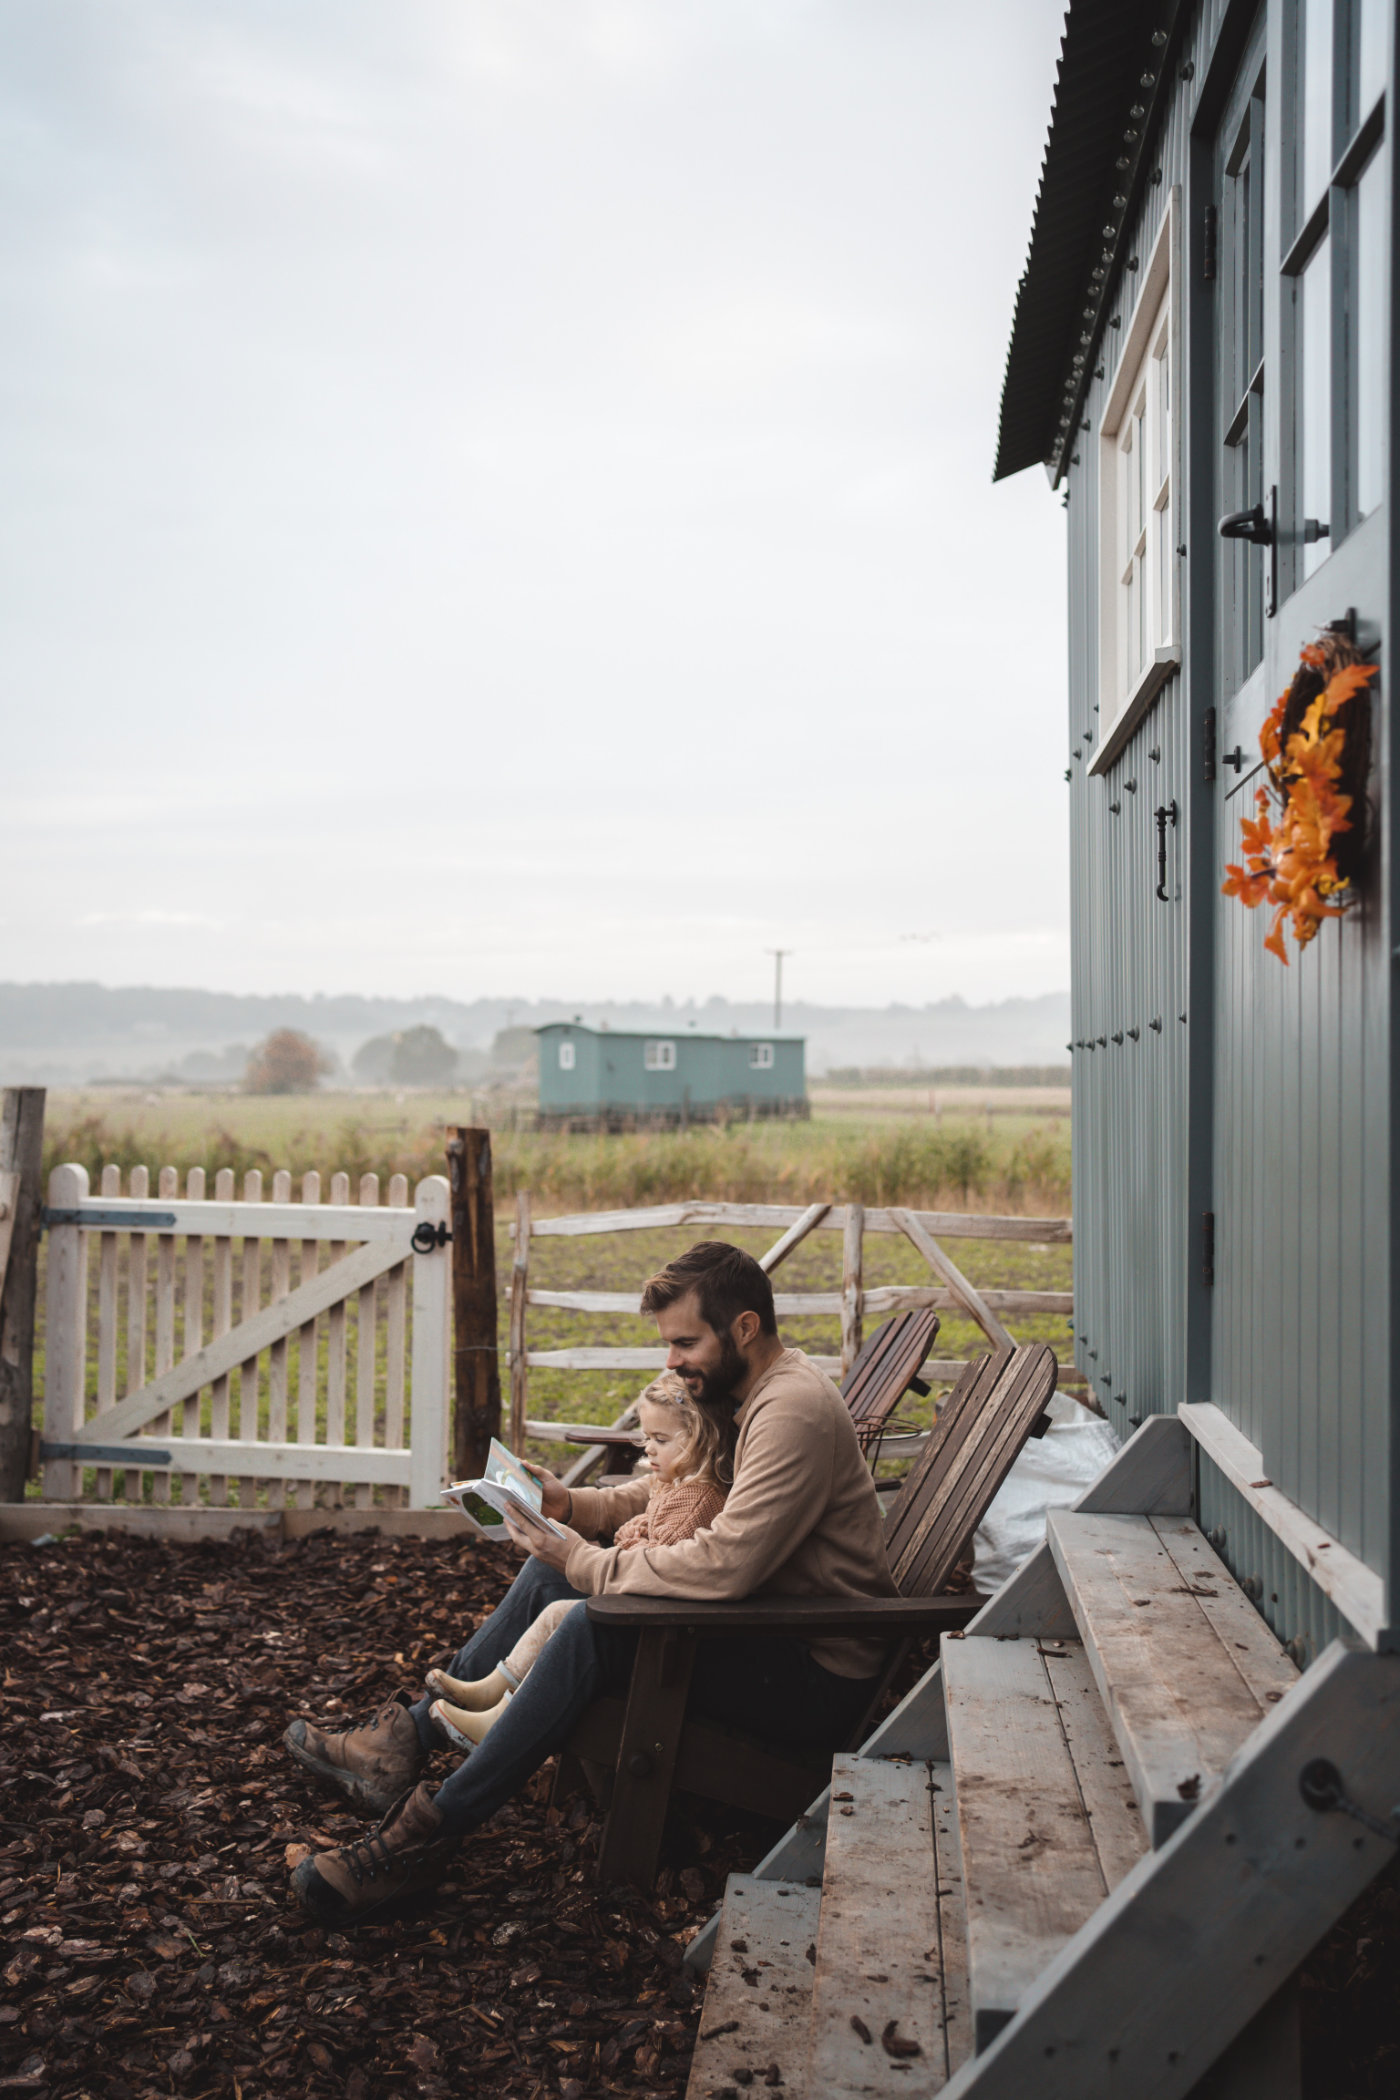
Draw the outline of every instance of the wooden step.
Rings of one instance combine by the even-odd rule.
[[[805,2079],[820,1891],[794,1884],[731,1874],[727,1883],[718,1936],[686,2091],[686,2100],[713,2100],[741,2089],[779,2083],[786,2100],[806,2100]],[[771,2080],[775,2065],[780,2079]]]
[[[1048,1541],[1153,1846],[1159,1846],[1218,1784],[1225,1766],[1296,1679],[1297,1670],[1192,1521],[1187,1518],[1081,1514],[1061,1511],[1048,1518]]]
[[[1082,1651],[1074,1641],[953,1636],[942,1643],[944,1683],[966,1898],[967,1967],[973,2041],[980,2052],[1007,2023],[1036,1978],[1146,1849],[1130,1790]]]
[[[945,1933],[940,1916],[940,1884],[946,1891],[944,1906],[955,1917],[959,1907],[956,1864],[937,1858],[932,1803],[947,1796],[952,1777],[946,1766],[838,1755],[834,1762],[812,2012],[807,2091],[812,2100],[859,2100],[875,2095],[921,2100],[940,2091],[949,2078],[949,2034],[960,2047],[965,1993],[960,1971],[960,1936],[953,1921]],[[945,1959],[949,1970],[947,2001],[942,1974]]]

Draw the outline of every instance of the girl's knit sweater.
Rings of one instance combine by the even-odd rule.
[[[630,1548],[650,1544],[661,1545],[677,1543],[708,1527],[726,1501],[726,1491],[711,1481],[688,1478],[665,1485],[655,1476],[646,1508],[620,1525],[613,1542],[616,1548]]]

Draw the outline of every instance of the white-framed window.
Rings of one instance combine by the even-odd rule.
[[[575,1068],[576,1058],[576,1047],[573,1041],[564,1040],[559,1043],[558,1050],[558,1062],[560,1070],[571,1071]]]
[[[1126,334],[1118,374],[1109,392],[1100,427],[1100,685],[1096,763],[1107,763],[1179,661],[1176,562],[1176,307],[1173,258],[1180,194],[1174,190],[1147,263]]]
[[[676,1065],[676,1045],[674,1040],[668,1039],[646,1040],[644,1054],[645,1069],[649,1071],[672,1071]]]
[[[774,1064],[774,1045],[768,1042],[756,1042],[750,1045],[749,1062],[750,1067],[756,1069],[772,1069]]]

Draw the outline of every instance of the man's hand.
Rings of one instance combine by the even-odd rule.
[[[533,1518],[511,1508],[504,1517],[505,1527],[513,1543],[524,1553],[545,1563],[561,1573],[565,1573],[568,1556],[574,1544],[581,1542],[581,1535],[565,1527],[561,1535]]]
[[[542,1492],[542,1514],[556,1521],[561,1521],[571,1513],[571,1497],[569,1492],[555,1476],[545,1469],[522,1458],[519,1463],[540,1485]]]

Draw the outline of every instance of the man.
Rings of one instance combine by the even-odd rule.
[[[876,1493],[845,1404],[831,1380],[778,1338],[771,1283],[752,1256],[724,1243],[702,1241],[650,1279],[641,1306],[655,1317],[668,1360],[700,1405],[730,1414],[737,1429],[732,1493],[709,1529],[676,1544],[623,1551],[596,1542],[644,1506],[650,1489],[646,1478],[616,1489],[569,1489],[539,1468],[544,1513],[564,1529],[507,1519],[511,1539],[530,1557],[505,1599],[449,1666],[453,1677],[479,1678],[503,1658],[545,1604],[565,1596],[580,1599],[482,1744],[435,1791],[419,1774],[441,1742],[429,1717],[431,1693],[413,1703],[401,1692],[362,1727],[331,1736],[296,1720],[283,1738],[295,1758],[383,1821],[367,1839],[302,1862],[292,1878],[302,1906],[325,1923],[355,1922],[440,1880],[462,1837],[485,1821],[568,1737],[595,1697],[627,1686],[638,1636],[592,1623],[581,1601],[592,1594],[657,1594],[717,1601],[759,1596],[894,1596]],[[883,1647],[857,1639],[717,1638],[700,1641],[689,1703],[694,1711],[767,1737],[822,1748],[840,1746],[867,1704],[883,1661]]]

